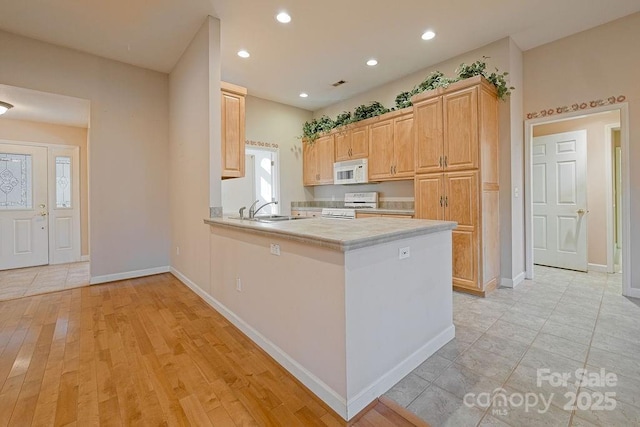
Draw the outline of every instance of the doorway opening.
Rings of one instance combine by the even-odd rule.
[[[0,97],[15,106],[0,118],[0,299],[53,291],[89,284],[88,151],[89,109],[91,104],[87,100],[0,84]]]
[[[222,201],[224,214],[237,215],[240,208],[248,207],[256,201],[256,208],[265,205],[258,213],[266,215],[276,215],[281,213],[280,203],[279,157],[277,149],[257,147],[247,147],[245,154],[245,176],[241,178],[225,179],[222,183]]]
[[[623,294],[627,296],[630,288],[628,271],[623,260],[628,256],[629,242],[623,239],[629,226],[628,181],[628,162],[625,155],[628,149],[628,111],[625,103],[590,110],[525,121],[525,180],[526,216],[525,220],[526,240],[526,278],[533,278],[533,265],[537,264],[587,272],[622,273]]]

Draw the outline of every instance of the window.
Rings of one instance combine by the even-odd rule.
[[[0,153],[0,209],[5,210],[11,210],[32,209],[32,155],[20,154]]]
[[[56,156],[55,164],[56,170],[56,208],[72,208],[71,199],[71,191],[72,187],[71,176],[71,157],[65,156]]]

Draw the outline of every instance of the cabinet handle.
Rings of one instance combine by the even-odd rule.
[[[439,159],[439,167],[442,168],[443,164],[443,156],[440,156]]]
[[[448,156],[444,156],[444,166],[447,167],[448,167]]]
[[[443,202],[443,196],[441,196],[440,199],[440,205],[442,208],[444,203]]]
[[[393,174],[395,175],[397,171],[395,164],[393,167]]]
[[[445,207],[448,207],[448,196],[445,196]]]

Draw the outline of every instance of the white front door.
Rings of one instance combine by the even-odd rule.
[[[81,256],[80,221],[79,147],[70,148],[50,146],[49,151],[49,193],[50,207],[49,211],[50,217],[49,250],[50,264],[70,263],[79,261]]]
[[[48,264],[48,231],[47,208],[47,147],[25,146],[0,143],[0,269],[18,268]]]
[[[544,265],[582,271],[587,271],[587,237],[586,162],[586,130],[582,130],[533,138],[532,153],[533,164],[532,171],[533,231],[534,263]]]

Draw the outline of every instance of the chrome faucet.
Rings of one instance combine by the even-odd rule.
[[[251,204],[249,208],[249,217],[247,218],[251,219],[253,218],[255,213],[254,208],[259,201],[260,200],[257,200]]]
[[[258,209],[252,210],[252,209],[258,201],[256,201],[252,206],[252,207],[249,212],[249,218],[254,218],[257,213],[263,208],[271,204],[278,204],[278,201],[274,201],[266,203],[257,208]]]

